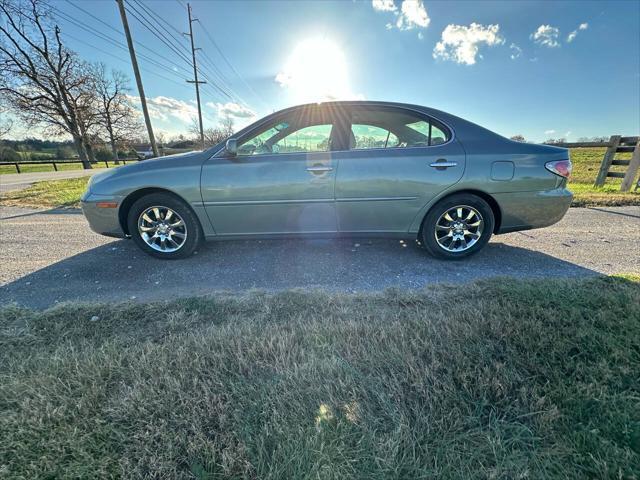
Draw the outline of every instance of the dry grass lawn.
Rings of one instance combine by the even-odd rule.
[[[424,291],[350,295],[290,291],[274,294],[254,293],[148,304],[63,305],[41,312],[6,306],[0,313],[0,478],[32,478],[361,479],[638,479],[640,463],[640,278],[600,278],[581,280],[516,281],[499,279],[456,287],[436,286]]]

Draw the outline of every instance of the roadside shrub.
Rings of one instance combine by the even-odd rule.
[[[107,161],[111,161],[113,160],[113,156],[111,151],[104,149],[98,149],[96,150],[95,151],[95,157],[97,160],[102,162]]]
[[[75,153],[73,149],[71,147],[65,146],[58,146],[55,153],[55,158],[58,159],[68,159],[73,158],[74,153]]]
[[[13,162],[22,161],[20,154],[13,149],[9,147],[0,147],[0,161],[8,161]]]

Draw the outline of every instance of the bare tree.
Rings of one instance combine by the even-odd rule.
[[[525,143],[526,141],[525,137],[523,135],[519,134],[518,134],[511,137],[509,138],[513,141],[521,142]]]
[[[129,89],[127,76],[122,72],[113,69],[108,75],[104,64],[100,63],[94,66],[93,77],[98,104],[96,108],[100,127],[107,135],[115,163],[119,164],[118,146],[127,140],[140,133],[141,125],[137,118],[137,113],[127,95]]]
[[[220,143],[229,138],[234,132],[234,125],[233,120],[229,117],[224,117],[221,121],[219,126],[215,128],[208,128],[204,129],[204,147],[207,148]],[[189,133],[197,138],[196,143],[199,143],[199,135],[200,137],[199,125],[196,119],[194,118],[189,128]]]
[[[13,121],[6,117],[6,110],[0,107],[0,140],[4,139],[11,131],[13,126]]]
[[[232,117],[228,116],[222,118],[220,122],[220,127],[223,132],[229,137],[230,136],[234,133],[234,122]]]
[[[0,92],[8,106],[29,126],[42,125],[54,134],[68,133],[71,137],[85,169],[91,168],[90,160],[89,129],[93,101],[89,78],[84,63],[62,44],[59,26],[51,24],[49,9],[46,3],[41,0],[0,0],[0,15],[6,19],[6,24],[0,24]]]

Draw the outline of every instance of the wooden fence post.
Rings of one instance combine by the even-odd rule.
[[[640,166],[640,139],[636,144],[632,157],[627,168],[627,170],[621,184],[621,191],[625,192],[630,190],[637,173]]]
[[[618,146],[619,146],[621,135],[615,135],[610,137],[610,140],[608,149],[606,152],[600,167],[594,186],[599,187],[603,185],[607,177],[607,174],[614,158]]]

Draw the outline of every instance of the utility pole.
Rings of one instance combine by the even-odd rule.
[[[150,142],[154,157],[158,157],[159,155],[146,103],[146,99],[140,74],[136,57],[133,43],[129,28],[124,4],[124,0],[116,0],[119,10],[128,46],[135,77],[141,102],[143,113]]]
[[[192,10],[189,2],[187,5],[188,9],[189,25],[189,33],[184,33],[190,37],[192,53],[194,76],[194,80],[187,80],[187,82],[195,84],[197,104],[200,136],[201,147],[204,151],[204,139],[200,97],[199,88],[199,84],[204,84],[207,82],[198,80],[198,76],[195,51],[201,48],[195,48],[194,44],[194,40],[192,27],[192,23],[198,19],[192,19]]]

